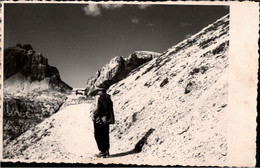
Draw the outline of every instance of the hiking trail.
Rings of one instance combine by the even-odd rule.
[[[29,130],[23,134],[16,140],[12,142],[6,147],[5,154],[8,155],[14,155],[18,159],[25,159],[25,161],[30,158],[30,161],[35,160],[49,161],[52,160],[56,162],[76,162],[80,163],[82,162],[87,163],[91,162],[93,163],[114,161],[122,156],[126,157],[128,153],[126,152],[121,155],[122,151],[118,151],[113,143],[110,144],[111,148],[110,149],[111,158],[97,158],[93,156],[99,152],[94,137],[93,123],[90,117],[90,109],[91,103],[81,103],[83,104],[70,105],[62,109],[52,116],[45,120],[34,128]],[[110,141],[113,142],[113,137],[110,136]],[[130,150],[128,154],[134,154],[133,152],[131,153]]]

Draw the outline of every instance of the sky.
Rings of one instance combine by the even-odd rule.
[[[44,57],[48,58],[49,64],[58,68],[63,81],[75,88],[82,88],[86,86],[86,81],[114,57],[117,56],[122,56],[126,57],[135,51],[153,51],[161,53],[185,39],[230,12],[228,6],[210,6],[188,5],[147,5],[111,4],[5,4],[4,9],[4,48],[14,46],[18,43],[25,44],[31,44],[34,50],[43,54]]]

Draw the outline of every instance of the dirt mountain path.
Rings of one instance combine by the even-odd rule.
[[[66,107],[55,114],[38,125],[34,128],[29,130],[25,133],[21,135],[18,139],[10,143],[6,148],[4,154],[9,159],[13,158],[21,160],[33,161],[35,160],[43,162],[53,160],[53,162],[82,162],[87,163],[91,162],[95,163],[104,162],[111,162],[115,161],[115,158],[103,159],[98,159],[93,157],[98,151],[94,137],[93,132],[93,124],[89,114],[90,104],[85,102],[84,104],[72,105]],[[116,154],[121,152],[116,149],[116,145],[112,146],[111,144],[111,153],[115,155]]]

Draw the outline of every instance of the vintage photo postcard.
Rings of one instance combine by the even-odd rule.
[[[133,2],[38,2],[32,1],[16,2],[2,1],[1,6],[1,152],[1,162],[72,163],[88,163],[146,165],[219,166],[241,166],[250,167],[255,166],[256,146],[257,86],[259,22],[259,4],[254,2],[153,2],[149,3]]]

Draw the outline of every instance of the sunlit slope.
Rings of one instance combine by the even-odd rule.
[[[113,98],[117,122],[112,131],[112,143],[116,144],[121,150],[126,151],[133,149],[135,145],[149,129],[154,128],[154,132],[148,137],[147,143],[140,154],[131,156],[135,159],[138,158],[148,163],[148,159],[158,163],[167,161],[173,164],[191,164],[203,161],[206,165],[215,161],[223,162],[226,161],[227,152],[226,131],[227,122],[225,116],[227,112],[228,96],[228,57],[229,35],[229,16],[227,15],[202,30],[198,33],[169,49],[157,58],[152,60],[147,64],[135,70],[125,79],[112,86],[109,91]]]

